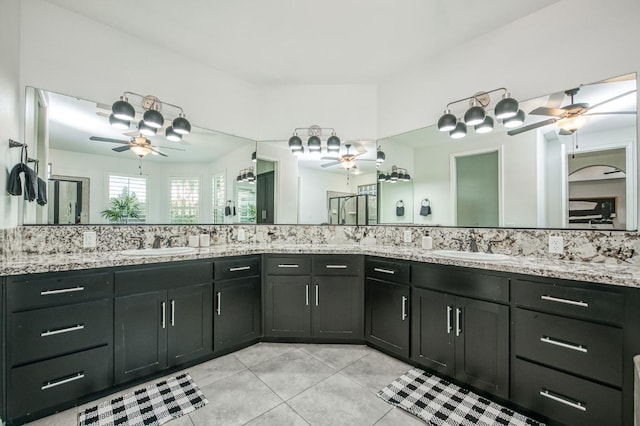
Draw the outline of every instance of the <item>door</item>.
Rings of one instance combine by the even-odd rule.
[[[257,223],[262,224],[274,224],[274,211],[275,179],[275,172],[273,171],[268,172],[262,173],[257,176],[256,188],[257,206]]]
[[[315,276],[313,284],[313,337],[348,339],[362,338],[363,324],[361,277],[355,276]]]
[[[204,284],[169,290],[168,294],[167,317],[169,366],[177,365],[203,356],[213,351],[212,340],[212,284]]]
[[[500,176],[499,172],[500,162],[500,151],[493,151],[477,154],[456,156],[454,166],[454,181],[456,221],[456,226],[489,227],[500,227]]]
[[[266,277],[265,290],[265,335],[273,337],[309,337],[311,333],[310,292],[310,276],[306,275],[300,276],[288,276],[270,275]]]
[[[214,283],[214,352],[226,350],[258,338],[260,334],[260,277],[252,277],[220,281]]]
[[[454,352],[454,338],[456,330],[454,320],[455,309],[454,304],[454,297],[441,292],[414,288],[412,292],[412,360],[424,366],[441,372],[450,376],[455,375]]]
[[[119,297],[115,298],[115,361],[115,382],[118,384],[165,369],[167,365],[167,340],[166,291],[156,292]]]
[[[368,341],[375,345],[404,357],[409,358],[409,321],[408,317],[409,295],[409,287],[405,285],[399,285],[367,278],[366,283],[365,312],[365,336]]]
[[[456,378],[475,387],[508,399],[509,369],[509,307],[499,304],[461,297],[456,297],[455,327],[459,328],[459,335],[455,337]]]

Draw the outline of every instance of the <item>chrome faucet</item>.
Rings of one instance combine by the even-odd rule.
[[[161,247],[161,241],[163,238],[159,235],[155,235],[154,240],[152,247],[152,248],[157,249]]]

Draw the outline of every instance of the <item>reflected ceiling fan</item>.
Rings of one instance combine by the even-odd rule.
[[[361,159],[356,158],[366,153],[368,151],[361,145],[356,146],[355,149],[359,152],[356,154],[351,154],[350,152],[351,144],[344,144],[347,150],[347,152],[341,156],[337,157],[323,157],[320,159],[327,160],[335,160],[321,165],[322,168],[333,167],[331,166],[339,165],[345,169],[351,169],[356,167],[356,159],[360,161],[375,161],[377,160]]]
[[[129,141],[95,136],[91,136],[89,140],[96,141],[122,144],[123,146],[112,148],[113,151],[118,152],[122,152],[130,150],[136,155],[141,158],[150,153],[167,157],[167,155],[155,148],[170,149],[180,151],[185,151],[184,149],[164,146],[152,146],[151,141],[147,138],[143,136],[132,137]]]
[[[636,114],[636,111],[591,112],[591,110],[636,92],[636,90],[631,90],[618,95],[593,105],[586,103],[575,103],[574,96],[578,94],[580,88],[574,88],[565,91],[564,94],[571,97],[571,104],[559,108],[543,107],[539,107],[531,111],[529,115],[536,115],[551,116],[551,118],[511,130],[506,133],[511,136],[515,135],[551,124],[557,123],[560,128],[559,135],[572,135],[588,122],[590,116],[603,115]]]

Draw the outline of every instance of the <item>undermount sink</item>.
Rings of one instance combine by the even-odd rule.
[[[131,256],[165,256],[176,255],[189,254],[195,252],[195,248],[191,247],[166,247],[164,248],[157,248],[135,249],[124,250],[120,252],[122,255]]]
[[[478,252],[458,251],[454,250],[437,250],[432,252],[436,256],[454,259],[466,260],[483,261],[505,261],[511,258],[507,255],[503,254],[490,253]]]

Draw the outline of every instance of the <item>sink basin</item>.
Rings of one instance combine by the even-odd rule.
[[[432,252],[436,256],[454,259],[467,260],[490,262],[491,261],[505,261],[509,259],[509,255],[491,253],[477,252],[473,252],[450,250],[437,250]]]
[[[135,249],[124,250],[119,253],[128,256],[166,256],[187,254],[195,252],[195,248],[191,247],[167,247],[163,248],[159,248]]]

